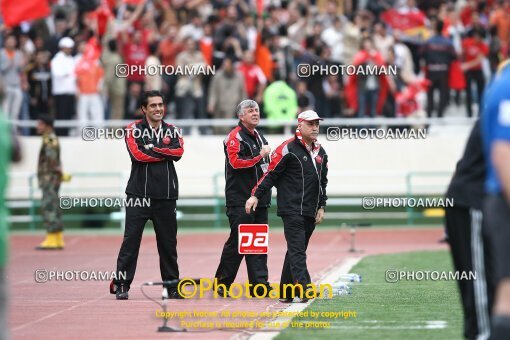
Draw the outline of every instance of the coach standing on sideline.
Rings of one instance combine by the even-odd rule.
[[[462,300],[464,316],[464,336],[468,339],[488,339],[490,334],[490,324],[489,317],[493,299],[493,276],[489,262],[491,258],[490,245],[485,238],[486,233],[482,231],[482,206],[484,194],[484,184],[486,173],[486,165],[484,160],[480,121],[478,120],[473,127],[462,157],[457,164],[456,169],[446,193],[446,197],[454,200],[454,207],[446,207],[445,220],[448,237],[455,269],[460,272],[476,272],[476,280],[458,280]]]
[[[283,220],[285,237],[287,242],[287,249],[281,277],[280,297],[284,297],[283,302],[304,302],[308,300],[301,295],[294,300],[294,292],[290,289],[283,291],[283,284],[300,284],[304,290],[311,281],[306,262],[306,249],[316,224],[320,224],[323,220],[326,202],[327,170],[327,154],[317,140],[319,132],[319,121],[322,120],[315,111],[307,110],[298,115],[298,126],[295,136],[281,144],[272,154],[268,171],[252,190],[252,196],[247,200],[245,208],[247,213],[256,211],[259,201],[275,185],[278,191],[277,200],[277,213]]]
[[[179,273],[177,259],[177,242],[176,201],[178,197],[178,181],[174,163],[180,159],[184,151],[183,146],[183,141],[177,128],[163,121],[164,111],[163,95],[158,91],[148,91],[143,94],[141,104],[143,118],[128,125],[126,129],[126,143],[132,162],[131,173],[126,189],[127,199],[136,203],[126,207],[126,220],[124,237],[117,261],[117,274],[126,272],[126,280],[120,280],[119,276],[113,281],[110,287],[111,294],[116,293],[116,298],[120,300],[128,299],[128,292],[134,277],[140,245],[145,224],[151,218],[156,234],[162,280],[167,281],[179,278]],[[176,289],[168,287],[169,298],[181,298]],[[150,198],[150,206],[141,206],[135,202],[143,201],[143,198]]]
[[[482,128],[485,155],[487,162],[486,199],[484,203],[484,216],[494,253],[494,261],[496,284],[496,294],[492,318],[491,339],[496,340],[510,339],[510,221],[510,90],[510,60],[506,60],[500,67],[491,85],[487,88],[485,93],[482,123]]]
[[[224,284],[228,288],[234,281],[244,255],[238,252],[238,225],[243,224],[268,224],[268,209],[271,199],[271,190],[267,191],[260,199],[259,209],[252,214],[245,212],[245,203],[251,194],[251,190],[263,176],[269,165],[269,154],[271,150],[264,136],[255,129],[260,120],[259,106],[254,100],[244,100],[236,107],[236,113],[240,120],[237,127],[230,132],[224,142],[225,160],[225,173],[226,183],[225,190],[227,213],[231,230],[230,235],[224,246],[219,265],[215,275],[219,284]],[[270,290],[268,280],[267,254],[252,254],[245,256],[249,282],[254,286],[258,284],[266,284],[268,295]],[[256,296],[263,296],[264,292],[261,290]],[[226,296],[225,292],[218,290],[220,294]]]

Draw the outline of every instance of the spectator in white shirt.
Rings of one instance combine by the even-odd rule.
[[[193,12],[192,17],[191,23],[185,25],[180,28],[177,39],[178,38],[179,40],[183,40],[187,38],[191,38],[195,41],[199,41],[202,38],[203,34],[202,21],[198,13],[194,13]]]
[[[340,17],[336,17],[333,21],[333,25],[322,32],[321,36],[321,40],[327,44],[331,50],[331,60],[335,62],[341,63],[344,49],[343,40],[344,39],[342,31],[342,21]]]
[[[161,72],[155,72],[155,70],[159,70],[161,63],[160,59],[158,58],[156,54],[158,46],[157,43],[151,43],[149,46],[149,52],[150,54],[148,58],[146,59],[145,64],[149,69],[152,68],[151,72],[145,75],[145,91],[153,91],[151,90],[161,91],[162,87],[162,76]]]
[[[387,34],[387,29],[383,23],[379,22],[374,25],[374,30],[375,32],[373,41],[375,46],[378,51],[383,57],[386,62],[388,59],[390,49],[395,43],[394,39],[391,35]]]
[[[76,62],[75,58],[71,54],[75,42],[69,37],[63,37],[58,44],[60,50],[51,61],[52,93],[54,100],[55,114],[56,120],[70,120],[75,118],[76,114],[76,100],[75,96],[77,91],[75,70]],[[57,134],[66,136],[70,133],[68,128],[58,128],[56,130]]]

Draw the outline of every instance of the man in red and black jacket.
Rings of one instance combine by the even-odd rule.
[[[319,130],[319,120],[323,120],[314,111],[309,110],[301,113],[298,117],[298,128],[294,137],[281,144],[271,155],[271,160],[268,170],[263,177],[252,190],[252,197],[247,200],[245,208],[247,213],[254,212],[262,198],[274,186],[278,189],[277,202],[277,215],[282,217],[287,245],[287,249],[281,277],[280,297],[283,297],[283,302],[307,302],[303,294],[311,280],[306,263],[306,251],[309,240],[317,224],[321,223],[323,219],[327,197],[326,193],[328,165],[328,159],[327,154],[317,141]],[[283,284],[300,284],[304,290],[283,289]],[[295,293],[299,293],[299,297],[294,301]]]
[[[141,108],[144,115],[142,119],[134,122],[127,126],[125,141],[132,161],[131,174],[126,188],[127,202],[134,202],[126,207],[126,222],[123,242],[118,255],[116,273],[126,273],[126,280],[120,280],[118,276],[110,285],[110,293],[116,293],[116,298],[120,300],[128,299],[128,292],[134,277],[140,245],[144,227],[148,219],[152,220],[156,234],[158,251],[160,258],[160,268],[162,280],[167,281],[178,279],[179,275],[177,260],[177,242],[176,201],[178,197],[178,180],[174,165],[181,158],[184,151],[182,138],[179,130],[174,126],[163,121],[164,111],[163,95],[158,91],[148,91],[143,94]],[[176,287],[170,287],[169,292],[169,298],[182,298],[177,292]],[[150,199],[150,206],[144,206],[143,199]]]
[[[251,195],[251,190],[262,177],[267,170],[269,163],[269,154],[271,150],[264,136],[255,129],[261,119],[258,104],[252,100],[244,100],[236,107],[236,112],[239,118],[239,125],[232,130],[224,141],[225,160],[225,173],[226,181],[225,192],[227,212],[231,230],[230,235],[224,246],[219,265],[215,275],[219,284],[223,284],[228,288],[234,281],[244,256],[238,252],[238,225],[243,224],[268,224],[268,209],[271,199],[271,190],[267,190],[260,198],[259,208],[254,214],[245,213],[245,202]],[[268,287],[266,291],[268,295],[270,290],[268,281],[267,254],[253,254],[245,256],[249,281],[252,287],[262,283]],[[265,291],[261,289],[255,294],[262,297]],[[226,297],[226,293],[219,288],[219,295]]]

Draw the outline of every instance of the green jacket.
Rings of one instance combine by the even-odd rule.
[[[296,118],[298,109],[297,96],[295,91],[283,81],[276,81],[267,87],[263,97],[264,109],[267,116],[267,119],[275,121],[294,121]]]
[[[7,174],[8,168],[11,158],[11,131],[8,123],[0,111],[0,267],[4,267],[7,261],[8,232],[7,217],[7,210],[5,202],[5,193],[7,186]]]

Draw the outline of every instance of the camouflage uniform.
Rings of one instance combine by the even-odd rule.
[[[44,224],[48,233],[61,232],[63,229],[58,193],[60,187],[62,174],[61,170],[60,155],[60,148],[58,139],[54,132],[43,134],[43,141],[39,156],[38,167],[38,176],[39,186],[42,192],[41,210]]]

